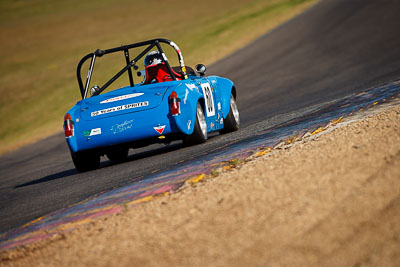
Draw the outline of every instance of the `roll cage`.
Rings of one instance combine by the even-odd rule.
[[[78,64],[77,69],[77,78],[82,99],[86,98],[95,63],[97,57],[101,57],[104,55],[117,52],[123,52],[125,57],[126,65],[92,95],[98,95],[103,91],[122,75],[127,71],[128,71],[130,86],[134,87],[132,69],[137,70],[138,68],[136,63],[152,49],[156,47],[163,56],[163,61],[166,65],[169,73],[173,80],[177,80],[173,70],[169,63],[167,58],[164,53],[160,43],[165,43],[171,46],[176,52],[178,57],[183,80],[188,78],[182,54],[178,46],[173,42],[166,39],[159,38],[151,40],[122,46],[103,50],[98,49],[94,52],[83,57]],[[82,65],[90,58],[90,63],[84,87],[81,74]],[[141,47],[142,46],[147,46],[144,50],[137,55],[134,59],[130,59],[129,49]]]

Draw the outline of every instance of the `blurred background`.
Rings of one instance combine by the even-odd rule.
[[[192,67],[198,63],[209,65],[237,50],[312,5],[317,0],[204,0],[200,1],[184,0],[117,0],[113,1],[99,0],[76,0],[62,1],[40,0],[0,0],[0,154],[55,133],[62,131],[63,116],[68,109],[81,99],[76,78],[76,65],[83,56],[96,50],[109,48],[156,38],[166,38],[172,40],[181,48],[186,65]],[[121,57],[108,60],[100,69],[96,69],[96,78],[107,80],[122,68],[123,58],[121,52]],[[252,64],[250,60],[242,64]]]

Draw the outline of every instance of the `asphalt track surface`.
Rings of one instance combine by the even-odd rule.
[[[166,147],[154,146],[137,152],[132,151],[128,162],[113,166],[104,158],[101,169],[95,171],[79,174],[75,170],[62,134],[56,135],[0,157],[0,232],[7,231],[46,214],[75,203],[93,195],[121,186],[132,183],[153,172],[165,170],[182,160],[188,160],[200,157],[212,148],[221,146],[234,139],[244,139],[257,133],[256,122],[272,127],[289,119],[304,114],[310,106],[316,106],[400,78],[400,20],[397,16],[400,12],[400,1],[336,0],[323,0],[309,10],[234,54],[209,67],[208,74],[215,74],[228,77],[235,81],[238,91],[238,104],[241,114],[242,127],[239,132],[221,136],[215,135],[204,144],[193,147],[183,147],[178,143]]]

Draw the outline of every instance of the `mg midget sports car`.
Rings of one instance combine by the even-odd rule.
[[[129,149],[142,147],[155,143],[168,143],[172,141],[181,140],[188,145],[203,143],[207,140],[208,133],[216,131],[223,133],[235,131],[239,129],[239,113],[236,103],[237,92],[234,83],[229,79],[216,76],[205,76],[206,68],[203,64],[196,65],[195,70],[185,65],[182,54],[179,48],[174,42],[164,39],[155,39],[104,50],[99,49],[83,57],[77,67],[77,77],[82,99],[75,104],[64,116],[64,133],[76,169],[81,172],[95,169],[100,166],[100,157],[106,155],[110,161],[117,162],[123,161],[127,158]],[[123,55],[123,67],[102,86],[91,85],[96,60],[106,55],[119,52]],[[165,45],[177,56],[178,67],[171,66],[165,51]],[[88,70],[85,85],[82,80],[81,71],[83,65],[88,65]],[[119,86],[116,80],[127,75],[126,86]],[[134,49],[136,53],[134,59],[130,55]],[[138,76],[141,81],[135,82]]]

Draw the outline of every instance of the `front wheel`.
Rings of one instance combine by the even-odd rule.
[[[189,145],[193,145],[203,143],[207,140],[207,126],[205,117],[203,109],[200,103],[198,101],[196,111],[196,119],[193,133],[191,135],[185,136],[184,140],[184,144]]]
[[[71,156],[76,169],[80,172],[84,172],[96,169],[100,167],[100,155],[97,153],[93,151],[82,151],[80,152],[71,152]]]
[[[222,133],[227,133],[239,130],[240,122],[239,112],[237,107],[236,100],[233,94],[231,94],[230,103],[230,110],[228,115],[224,120],[224,126],[223,130],[219,131]]]

